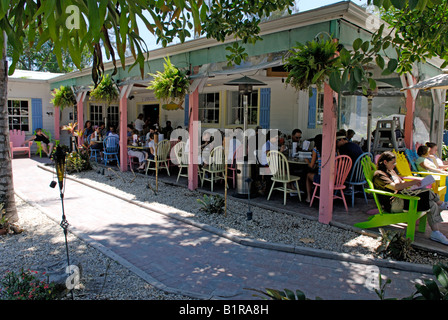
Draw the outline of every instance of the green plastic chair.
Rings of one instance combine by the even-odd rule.
[[[42,157],[42,150],[43,152],[42,146],[42,142],[40,141],[35,141],[35,142],[37,146],[36,155],[40,155],[38,156]],[[42,132],[47,136],[51,143],[52,139],[52,136],[50,132],[45,129],[42,129]],[[33,134],[36,135],[36,131],[35,130]],[[56,145],[55,146],[56,148]]]
[[[412,196],[375,189],[373,183],[373,177],[374,173],[377,169],[376,165],[371,160],[369,157],[364,157],[361,162],[369,189],[365,189],[365,191],[372,194],[378,209],[379,213],[369,218],[369,220],[355,224],[354,226],[363,229],[373,228],[400,223],[407,223],[406,234],[406,238],[408,238],[412,241],[414,241],[415,230],[416,222],[419,220],[418,232],[425,232],[426,226],[426,215],[427,211],[422,211],[424,212],[417,211],[417,205],[420,198],[417,196]],[[408,210],[400,213],[388,213],[384,211],[378,198],[378,195],[401,198],[409,201],[409,206]]]

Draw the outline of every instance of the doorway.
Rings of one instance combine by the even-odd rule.
[[[159,104],[144,104],[142,107],[144,118],[145,122],[149,117],[150,121],[151,126],[152,125],[156,124],[156,123],[160,125],[159,122]]]

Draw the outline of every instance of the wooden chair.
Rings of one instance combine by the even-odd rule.
[[[281,152],[274,150],[268,152],[267,156],[267,160],[272,177],[271,176],[272,184],[267,200],[269,200],[273,190],[283,191],[284,195],[284,205],[286,205],[286,194],[292,192],[297,192],[300,202],[301,200],[301,196],[298,181],[301,179],[298,176],[290,175],[289,166],[287,159]],[[295,183],[296,190],[288,188],[287,185],[289,183]],[[280,183],[281,186],[274,188],[276,183]]]
[[[177,164],[179,169],[178,176],[176,181],[178,182],[180,176],[187,177],[188,179],[188,152],[185,152],[185,147],[186,143],[181,141],[177,143],[174,147],[174,151],[176,159],[178,164]],[[182,172],[185,167],[187,171],[187,173],[182,173]]]
[[[411,169],[413,162],[407,160],[403,152],[398,152],[394,150],[393,152],[396,156],[396,167],[400,175],[404,180],[415,179],[421,179],[426,176],[431,174],[435,178],[436,182],[433,184],[432,189],[439,197],[443,202],[447,191],[446,180],[448,174],[436,173],[428,171],[411,171]]]
[[[28,153],[28,156],[30,159],[31,155],[31,146],[33,142],[33,141],[28,142],[27,146],[22,146],[26,140],[26,136],[24,131],[22,131],[14,129],[9,131],[10,155],[12,160],[13,158],[13,153],[16,152],[23,152]]]
[[[156,154],[153,159],[147,159],[148,164],[146,168],[146,175],[148,172],[148,170],[156,170],[156,166],[158,170],[164,167],[167,171],[167,174],[170,175],[169,168],[169,156],[171,145],[169,140],[163,140],[159,142],[158,141],[156,149],[157,148]],[[154,163],[154,167],[150,167],[152,163]]]
[[[350,157],[346,155],[342,155],[335,157],[335,169],[334,192],[333,199],[342,199],[346,210],[348,213],[348,209],[343,191],[346,187],[345,185],[345,181],[351,169],[352,161]],[[314,198],[320,198],[316,195],[319,187],[320,187],[320,183],[312,182],[315,186],[312,198],[310,204],[311,208]],[[335,192],[340,191],[341,196],[337,196]]]
[[[365,200],[366,203],[368,203],[367,197],[364,188],[367,184],[362,167],[361,163],[361,159],[365,157],[370,157],[372,161],[372,154],[368,152],[365,152],[359,156],[355,162],[355,163],[352,168],[350,176],[347,182],[346,182],[351,188],[352,203],[352,207],[354,207],[355,189],[355,187],[361,187]]]
[[[117,162],[118,167],[119,165],[119,140],[117,137],[113,136],[107,136],[103,141],[103,157],[104,163],[107,167],[107,163],[110,161],[116,160]]]
[[[417,211],[417,205],[420,198],[417,196],[412,196],[375,189],[373,183],[373,176],[377,168],[376,166],[369,157],[364,157],[361,162],[368,186],[370,187],[364,191],[372,194],[378,209],[379,213],[370,217],[368,221],[357,223],[353,226],[364,229],[373,228],[391,225],[401,223],[407,223],[406,233],[406,237],[414,241],[415,230],[416,222],[420,219],[418,231],[421,232],[425,232],[426,226],[426,215],[427,211],[422,211],[424,212]],[[409,206],[408,210],[400,213],[388,213],[384,211],[378,198],[379,195],[390,197],[403,198],[401,199],[409,200]]]
[[[210,153],[208,165],[202,167],[202,173],[201,186],[203,186],[204,181],[210,181],[211,185],[211,190],[213,193],[213,186],[215,181],[224,180],[226,188],[227,186],[227,181],[225,181],[225,173],[226,167],[225,158],[225,154],[224,150],[222,146],[214,147]],[[208,177],[205,175],[209,175]]]

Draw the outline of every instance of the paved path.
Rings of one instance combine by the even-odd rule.
[[[377,280],[378,268],[361,263],[332,258],[331,254],[322,253],[326,258],[314,256],[319,250],[313,250],[311,255],[285,252],[240,244],[216,234],[99,191],[67,178],[64,203],[67,219],[70,224],[70,230],[114,259],[135,272],[150,283],[164,290],[207,299],[255,299],[247,288],[263,289],[268,288],[302,290],[309,298],[313,299],[318,296],[326,300],[332,299],[351,300],[379,299],[368,283]],[[13,159],[14,186],[17,194],[25,200],[36,206],[53,219],[60,222],[62,213],[58,188],[52,189],[48,186],[53,179],[53,174],[38,167],[38,163],[30,159]],[[414,292],[416,279],[423,279],[432,276],[417,270],[410,271],[388,268],[380,266],[379,270],[384,277],[393,279],[386,292],[388,297],[403,298]]]

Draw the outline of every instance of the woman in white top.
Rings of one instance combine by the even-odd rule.
[[[416,168],[420,171],[428,171],[436,173],[446,173],[446,170],[439,169],[430,157],[429,153],[429,149],[426,145],[422,145],[418,148],[417,153],[419,157],[415,162]]]
[[[442,161],[438,156],[438,147],[435,143],[431,142],[427,142],[425,145],[429,148],[429,155],[430,157],[439,169],[444,169],[445,171],[448,167],[448,161]]]

